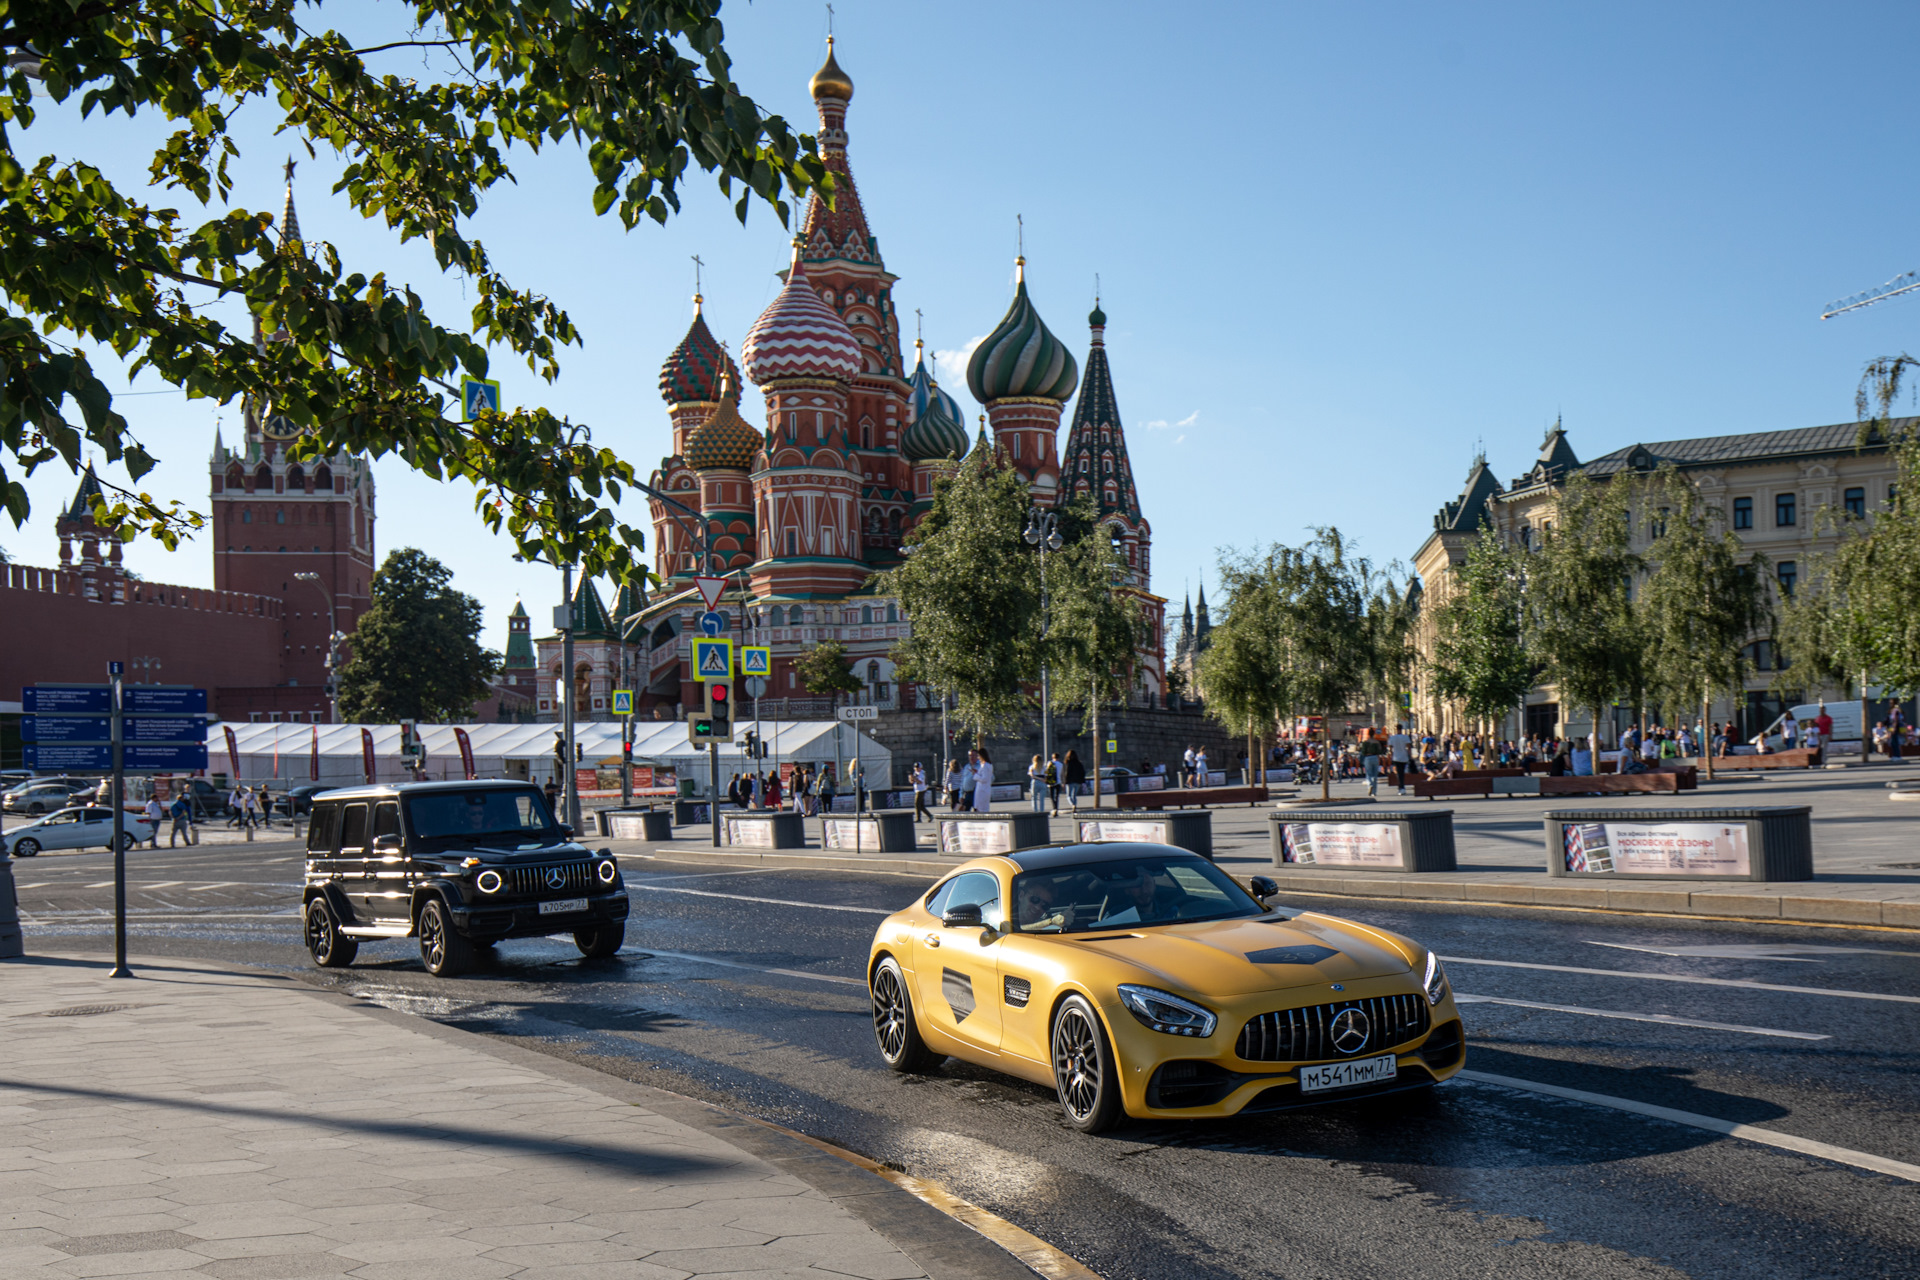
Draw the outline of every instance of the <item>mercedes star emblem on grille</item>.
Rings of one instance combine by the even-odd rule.
[[[1347,1008],[1336,1015],[1331,1028],[1333,1045],[1342,1054],[1353,1054],[1365,1047],[1370,1035],[1370,1021],[1366,1013],[1357,1008]]]
[[[555,866],[547,869],[545,876],[545,882],[548,888],[556,890],[564,888],[566,879],[564,868]],[[1362,1035],[1364,1040],[1364,1029]]]

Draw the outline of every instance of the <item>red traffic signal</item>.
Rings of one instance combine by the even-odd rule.
[[[709,689],[711,702],[717,705],[728,703],[730,695],[729,687],[724,684],[712,684]]]

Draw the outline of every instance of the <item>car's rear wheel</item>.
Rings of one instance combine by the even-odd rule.
[[[573,935],[576,945],[584,957],[590,959],[607,959],[617,954],[624,942],[625,923],[604,924],[575,930]]]
[[[1109,1041],[1097,1013],[1084,998],[1074,994],[1065,1000],[1056,1015],[1051,1037],[1052,1055],[1057,1093],[1069,1123],[1082,1132],[1097,1133],[1110,1128],[1123,1114],[1117,1069]]]
[[[315,898],[307,907],[305,929],[307,944],[312,958],[318,966],[328,968],[342,968],[350,966],[356,957],[359,943],[357,939],[343,935],[340,931],[339,922],[325,898]]]
[[[13,856],[21,858],[28,858],[36,856],[40,852],[41,846],[37,840],[30,838],[26,838],[17,842],[13,848]]]
[[[417,930],[422,961],[428,972],[437,977],[454,977],[467,970],[475,957],[470,943],[455,930],[445,905],[437,898],[426,903],[421,912]]]
[[[892,1070],[903,1073],[925,1072],[936,1065],[943,1059],[926,1046],[919,1033],[906,981],[896,961],[891,957],[885,957],[876,968],[870,984],[872,1011],[877,1044],[883,1059]]]
[[[123,831],[121,835],[121,849],[130,851],[138,846],[139,838],[133,832]]]

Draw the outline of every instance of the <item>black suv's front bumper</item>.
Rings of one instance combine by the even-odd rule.
[[[501,902],[478,902],[449,906],[454,930],[474,941],[489,942],[518,937],[539,937],[604,924],[624,921],[630,913],[630,901],[624,887],[613,891],[587,897],[587,910],[567,913],[540,913],[538,899],[523,899]]]

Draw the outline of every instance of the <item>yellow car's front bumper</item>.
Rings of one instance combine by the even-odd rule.
[[[1255,1017],[1288,1009],[1303,1010],[1410,994],[1408,978],[1400,977],[1345,984],[1346,991],[1335,993],[1322,984],[1301,989],[1295,1001],[1277,1000],[1273,993],[1240,999],[1208,1002],[1219,1017],[1213,1035],[1204,1038],[1169,1035],[1144,1026],[1118,1000],[1099,1006],[1115,1051],[1126,1112],[1137,1118],[1200,1118],[1279,1110],[1376,1096],[1430,1085],[1458,1073],[1465,1061],[1464,1029],[1450,989],[1438,1005],[1427,1007],[1426,1029],[1388,1044],[1376,1041],[1349,1055],[1327,1051],[1296,1060],[1251,1060],[1238,1056],[1242,1029]],[[1302,1093],[1298,1072],[1305,1065],[1369,1059],[1394,1054],[1397,1075],[1391,1080],[1334,1090]],[[1421,1007],[1427,1006],[1426,996],[1414,989]]]

